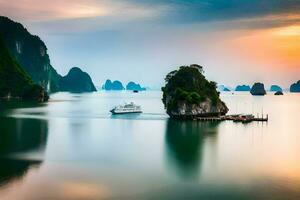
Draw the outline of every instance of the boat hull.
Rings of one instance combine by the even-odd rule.
[[[142,113],[142,111],[118,111],[113,110],[109,111],[114,115],[119,114],[129,114],[138,113]]]

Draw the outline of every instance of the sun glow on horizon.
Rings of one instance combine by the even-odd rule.
[[[244,32],[237,37],[228,42],[230,46],[237,55],[243,58],[253,62],[259,63],[266,68],[271,69],[276,69],[282,71],[291,70],[295,70],[299,69],[300,63],[300,25],[295,25],[291,26],[287,26],[278,28],[252,30]]]
[[[300,25],[291,25],[293,26],[289,26],[281,28],[277,28],[274,32],[275,35],[282,36],[299,36],[300,38]]]

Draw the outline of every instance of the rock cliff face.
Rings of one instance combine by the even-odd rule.
[[[61,78],[59,83],[61,92],[62,91],[79,92],[92,92],[96,91],[96,89],[90,77],[87,73],[82,71],[80,68],[76,67],[75,67],[71,69],[67,75]]]
[[[126,86],[126,90],[130,90],[143,91],[147,89],[143,87],[141,87],[141,85],[136,83],[132,81],[130,81]]]
[[[192,65],[188,66],[183,66],[178,70],[173,71],[168,74],[165,79],[167,84],[162,88],[163,94],[163,102],[165,106],[167,113],[171,118],[186,119],[192,119],[198,117],[204,117],[224,115],[228,112],[228,108],[226,107],[225,103],[220,100],[219,95],[216,89],[216,83],[207,81],[204,76],[202,67],[198,65]]]
[[[300,79],[299,81],[295,83],[290,86],[290,92],[295,93],[300,93]]]
[[[5,43],[0,36],[0,99],[6,98],[5,99],[15,98],[21,100],[35,101],[39,102],[43,102],[48,100],[48,96],[44,89],[40,86],[34,83],[30,77],[26,72],[19,64],[18,62],[13,59],[5,45]]]
[[[72,77],[63,77],[57,73],[55,69],[52,67],[45,43],[37,36],[30,34],[26,28],[21,24],[13,21],[6,17],[0,17],[0,33],[3,37],[4,42],[13,58],[15,58],[25,71],[31,78],[34,82],[44,88],[51,93],[61,91],[72,91],[76,90],[83,91],[94,91],[93,84],[82,84],[86,81],[89,82],[89,77],[87,74],[81,73],[82,74],[81,78],[79,82],[72,80]],[[75,73],[70,75],[76,75]]]
[[[281,91],[282,93],[282,88],[280,86],[276,85],[271,85],[270,90],[270,91],[274,92]]]
[[[264,84],[262,83],[255,83],[252,87],[250,92],[252,95],[261,96],[265,95],[266,93],[264,86]]]
[[[120,81],[117,80],[112,82],[109,78],[108,81],[107,79],[105,83],[102,88],[102,89],[107,90],[123,90],[125,89]]]
[[[249,85],[238,85],[235,90],[236,91],[250,91],[251,89]]]
[[[215,105],[213,105],[212,100],[208,99],[198,104],[191,104],[186,101],[182,101],[178,102],[177,107],[176,109],[167,110],[167,112],[171,118],[184,119],[192,119],[196,117],[208,117],[225,115],[228,111],[228,109],[225,104],[225,103],[220,101]]]
[[[38,84],[44,88],[47,88],[50,92],[54,92],[59,91],[59,80],[60,76],[52,66],[51,67],[49,56],[47,52],[47,48],[43,41],[37,36],[32,35],[19,23],[13,21],[6,17],[0,17],[0,32],[8,49],[11,54],[18,62],[30,76],[34,82]]]

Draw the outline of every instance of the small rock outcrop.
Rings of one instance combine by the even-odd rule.
[[[33,81],[27,73],[16,60],[12,57],[7,48],[2,38],[0,36],[0,99],[8,99],[6,100],[15,99],[28,101],[43,102],[47,101],[49,97],[46,91],[40,86],[34,83]]]
[[[126,90],[139,91],[143,91],[147,89],[143,87],[141,87],[141,85],[136,83],[132,81],[130,81],[126,86]]]
[[[280,86],[276,85],[271,85],[270,90],[270,91],[274,92],[281,91],[282,93],[282,88]]]
[[[264,84],[262,83],[254,83],[254,84],[251,89],[250,93],[253,95],[258,96],[262,96],[266,94],[265,87],[264,89]]]
[[[300,93],[300,80],[298,81],[297,82],[292,84],[290,87],[290,92],[295,93]]]
[[[282,91],[278,91],[273,94],[275,95],[283,95],[283,92]]]
[[[73,67],[66,76],[62,77],[60,80],[60,89],[61,91],[78,92],[92,92],[96,91],[96,89],[93,83],[91,78],[87,73],[82,71],[81,69],[77,67]]]
[[[125,89],[123,85],[120,81],[116,80],[112,82],[109,78],[108,81],[107,79],[105,83],[102,88],[102,89],[107,90],[123,90]]]
[[[235,89],[235,91],[250,91],[251,89],[249,85],[238,85]]]
[[[216,89],[216,83],[211,81],[206,80],[205,76],[203,74],[203,70],[201,66],[195,64],[188,66],[182,66],[177,70],[171,72],[165,77],[166,85],[162,88],[163,94],[163,102],[165,106],[167,113],[171,118],[184,119],[192,119],[198,117],[205,117],[225,115],[228,111],[228,109],[224,102],[220,101],[219,94]]]

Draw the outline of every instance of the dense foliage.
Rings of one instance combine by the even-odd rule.
[[[206,80],[205,76],[203,74],[204,72],[202,67],[196,64],[188,66],[182,66],[177,70],[171,72],[167,75],[165,79],[166,83],[165,87],[162,88],[163,94],[163,101],[166,108],[171,109],[176,106],[179,101],[185,101],[191,104],[197,104],[202,102],[206,100],[207,98],[211,100],[213,105],[217,104],[219,100],[219,93],[216,89],[217,85],[215,82]],[[167,96],[172,97],[167,104]]]
[[[30,100],[40,100],[40,95],[44,95],[44,91],[42,87],[35,84],[30,77],[10,54],[5,45],[3,40],[0,35],[0,97],[16,97],[25,99]]]

